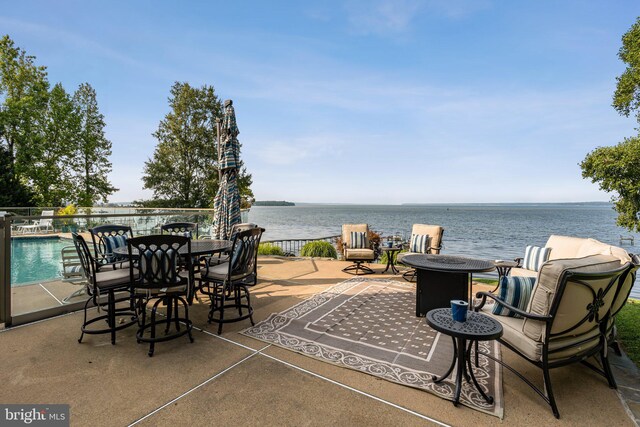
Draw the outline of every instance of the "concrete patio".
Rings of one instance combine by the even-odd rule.
[[[185,338],[158,344],[153,358],[147,357],[147,345],[136,344],[134,328],[118,332],[116,345],[112,346],[107,335],[86,336],[82,344],[77,344],[83,313],[75,313],[2,331],[0,337],[3,358],[0,373],[0,403],[70,403],[72,425],[187,425],[223,424],[280,425],[425,425],[433,424],[468,425],[604,425],[630,426],[634,424],[617,391],[608,388],[605,380],[580,364],[552,371],[555,394],[562,418],[557,421],[544,401],[509,371],[504,370],[505,416],[503,420],[463,407],[455,408],[450,402],[425,392],[382,380],[362,373],[332,365],[240,335],[239,331],[249,326],[249,321],[225,325],[222,336],[215,335],[216,325],[207,325],[207,304],[196,301],[189,312],[195,327],[193,345]],[[269,258],[259,258],[259,285],[253,289],[252,298],[257,322],[352,276],[343,273],[344,261]],[[541,385],[541,371],[504,349],[503,359]],[[373,267],[379,274],[385,267],[373,263]],[[401,280],[400,276],[376,275]],[[637,377],[620,379],[633,382]]]

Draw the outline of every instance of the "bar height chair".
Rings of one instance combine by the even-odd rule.
[[[137,267],[133,262],[129,263],[130,280],[139,313],[140,324],[136,336],[138,343],[143,342],[149,343],[149,357],[153,356],[156,343],[175,339],[187,334],[190,342],[194,341],[192,334],[192,322],[189,318],[189,312],[187,299],[192,285],[191,262],[191,241],[188,237],[175,235],[153,235],[132,238],[128,240],[129,259],[138,258]],[[158,321],[157,310],[160,304],[167,305],[166,316]],[[157,325],[166,325],[163,335],[158,336]],[[186,262],[187,270],[180,271],[180,257]],[[147,308],[151,303],[151,310],[150,319],[147,319]],[[181,304],[184,310],[184,317],[179,316],[179,308]],[[179,251],[186,246],[186,252],[180,255]]]
[[[84,319],[81,328],[82,333],[77,342],[81,343],[85,334],[110,334],[112,345],[116,340],[116,331],[129,327],[137,322],[137,316],[131,298],[131,284],[129,271],[124,269],[97,271],[96,263],[90,252],[87,244],[83,237],[77,233],[72,233],[73,241],[77,251],[84,274],[88,282],[87,291],[90,297],[84,305]],[[97,307],[99,312],[106,309],[106,313],[87,321],[87,313],[90,302]],[[107,323],[108,327],[103,329],[93,329],[88,326],[103,320]],[[116,308],[116,304],[125,301],[129,302],[129,307]],[[124,316],[131,318],[123,323],[118,323],[115,318]],[[116,293],[127,292],[125,297],[116,298]],[[106,305],[100,298],[106,294],[107,298]]]
[[[237,232],[234,237],[230,260],[221,264],[213,265],[207,260],[205,264],[205,270],[201,272],[201,283],[200,288],[202,293],[209,296],[211,304],[208,319],[209,323],[218,323],[218,334],[222,333],[223,323],[236,322],[249,318],[251,325],[255,325],[252,317],[253,309],[251,305],[249,288],[257,283],[255,276],[257,259],[257,251],[264,228],[252,228],[244,231]],[[226,309],[234,309],[238,310],[238,316],[230,318],[225,316]]]

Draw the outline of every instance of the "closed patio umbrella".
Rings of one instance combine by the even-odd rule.
[[[220,175],[219,186],[217,193],[214,199],[214,209],[213,236],[218,239],[230,239],[232,226],[241,222],[240,203],[240,197],[237,182],[237,178],[239,170],[239,143],[237,137],[239,133],[236,123],[235,112],[231,100],[226,100],[224,104],[224,116],[222,124],[222,128],[219,132],[218,154]]]

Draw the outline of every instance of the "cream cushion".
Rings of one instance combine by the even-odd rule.
[[[438,249],[441,245],[441,243],[443,232],[443,228],[437,225],[419,224],[414,224],[412,227],[412,234],[421,235],[429,235],[430,239],[430,247]],[[431,251],[428,253],[432,253]]]
[[[549,260],[557,259],[576,258],[580,248],[587,239],[575,237],[555,235],[551,235],[544,247],[552,248],[551,249]]]
[[[536,361],[542,361],[543,341],[537,341],[527,336],[522,333],[523,325],[526,319],[495,315],[491,311],[493,306],[485,304],[482,309],[482,313],[490,316],[502,324],[503,330],[502,340],[518,350],[531,360]],[[549,360],[556,360],[576,354],[594,347],[599,344],[599,331],[595,329],[586,334],[578,336],[569,336],[550,340],[549,345]],[[555,352],[552,350],[579,343],[579,345],[565,350]]]
[[[532,277],[537,277],[538,273],[537,271],[529,270],[522,268],[512,268],[510,272],[511,276]]]
[[[549,314],[552,304],[564,274],[568,269],[580,273],[603,272],[618,269],[621,265],[621,261],[610,255],[592,255],[584,258],[560,259],[551,260],[543,265],[539,273],[527,311],[531,313],[545,316]],[[583,286],[568,282],[555,318],[552,333],[558,333],[575,324],[577,320],[585,316],[585,307],[594,300],[590,290]],[[526,336],[536,341],[543,341],[545,332],[545,322],[525,318],[522,330]],[[591,322],[586,322],[571,332],[572,335],[580,335],[592,327]],[[606,301],[601,310],[608,309],[612,301]],[[604,286],[603,284],[592,281],[590,286]],[[608,298],[613,299],[613,292],[608,292]]]

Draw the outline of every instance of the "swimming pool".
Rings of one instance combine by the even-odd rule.
[[[73,246],[73,242],[67,239],[53,238],[23,238],[19,239],[13,238],[11,242],[11,287],[46,281],[60,279],[62,276],[62,267],[61,248],[68,246]]]

